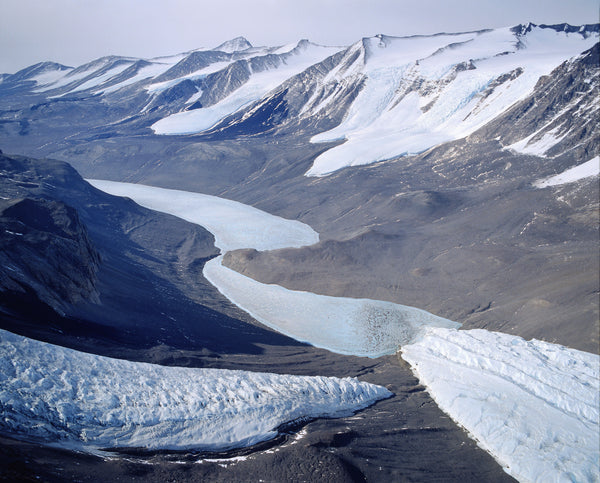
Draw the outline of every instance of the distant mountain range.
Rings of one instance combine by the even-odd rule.
[[[82,115],[82,127],[102,137],[150,131],[166,135],[206,133],[221,137],[266,133],[306,131],[313,135],[312,142],[347,141],[317,158],[307,174],[320,177],[348,165],[362,165],[399,156],[421,153],[437,145],[469,135],[529,96],[540,79],[567,60],[593,47],[598,40],[598,24],[574,27],[567,24],[537,26],[532,23],[511,28],[426,36],[392,37],[381,35],[365,38],[346,48],[320,46],[304,40],[292,45],[273,47],[254,47],[241,36],[212,49],[198,50],[165,58],[144,59],[110,56],[73,68],[50,62],[37,64],[11,75],[3,75],[0,90],[4,106],[8,101],[13,108],[31,104],[28,112],[2,118],[4,126],[25,134],[39,116],[53,117],[73,107],[72,119]],[[542,132],[519,129],[521,138],[499,139],[511,148],[544,153],[552,148],[555,154],[564,137],[558,119],[547,118],[553,129]],[[576,95],[572,102],[593,110],[589,89]]]

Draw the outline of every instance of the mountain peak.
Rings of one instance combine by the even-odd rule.
[[[248,40],[242,36],[240,36],[233,39],[227,41],[221,44],[213,49],[214,50],[230,53],[241,51],[252,48],[252,44]]]
[[[518,35],[524,36],[535,28],[544,29],[551,29],[557,32],[572,33],[578,33],[586,37],[592,33],[598,33],[600,29],[600,24],[595,24],[573,25],[566,23],[547,25],[549,24],[539,24],[539,25],[529,22],[526,24],[520,24],[512,28],[511,30]]]

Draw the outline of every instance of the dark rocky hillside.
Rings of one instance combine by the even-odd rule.
[[[129,200],[108,195],[90,186],[65,162],[0,155],[1,228],[0,301],[1,327],[26,335],[102,354],[122,354],[131,349],[133,358],[173,358],[167,347],[183,350],[194,348],[196,358],[216,353],[240,352],[257,353],[256,341],[286,339],[228,316],[239,313],[201,276],[203,263],[218,254],[212,235],[202,228],[172,217],[143,209]],[[147,350],[162,347],[153,357]]]

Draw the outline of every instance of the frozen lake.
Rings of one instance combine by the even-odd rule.
[[[324,296],[306,292],[288,290],[280,286],[263,284],[223,266],[219,257],[207,263],[204,269],[204,276],[231,301],[263,324],[295,339],[341,354],[374,357],[395,353],[398,347],[416,339],[424,327],[458,328],[460,324],[412,307],[375,300]],[[106,181],[90,180],[93,185],[111,194],[130,197],[142,206],[174,215],[207,228],[215,237],[217,246],[223,251],[244,248],[263,250],[311,245],[319,241],[319,235],[306,224],[278,217],[244,204],[213,196],[141,185]]]

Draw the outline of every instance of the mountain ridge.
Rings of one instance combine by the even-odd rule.
[[[566,344],[597,352],[592,305],[587,298],[577,307],[577,286],[588,293],[595,286],[594,259],[577,276],[566,261],[558,263],[561,253],[579,262],[590,258],[595,197],[594,184],[582,179],[576,186],[534,189],[537,181],[589,161],[599,154],[599,131],[593,128],[599,84],[597,26],[529,25],[467,33],[393,37],[383,35],[362,38],[350,47],[328,50],[306,41],[284,47],[252,48],[235,54],[196,51],[139,67],[135,83],[115,75],[85,90],[70,90],[68,86],[37,92],[28,84],[0,83],[0,142],[5,150],[69,160],[85,177],[150,184],[229,197],[278,215],[301,220],[323,233],[323,252],[312,250],[305,271],[297,272],[289,262],[301,255],[286,251],[285,256],[263,255],[229,262],[240,270],[259,278],[265,274],[259,263],[274,262],[269,281],[328,294],[372,297],[424,308],[446,318],[536,337],[544,337],[544,318],[556,324],[551,334]],[[572,290],[572,302],[562,303],[574,312],[572,328],[565,330],[562,310],[550,310],[553,304],[535,303],[530,300],[545,299],[529,277],[539,271],[543,286],[557,298]],[[186,59],[216,55],[227,62],[212,62],[170,80],[155,80]],[[174,133],[197,115],[204,130],[190,129],[190,134],[155,134],[150,126],[167,126]],[[329,257],[328,274],[321,281],[309,274],[321,257]],[[505,288],[511,270],[528,288],[516,293],[511,284]],[[447,292],[443,301],[428,292],[439,281]],[[450,243],[462,266],[442,256]],[[553,270],[568,278],[572,287],[565,288],[551,275]],[[329,266],[332,260],[350,260],[345,268]],[[447,242],[434,240],[437,229],[446,233]],[[377,260],[378,246],[392,263]],[[361,275],[371,277],[370,288],[360,282]],[[463,265],[480,264],[480,273]],[[518,314],[525,310],[529,320],[526,324]],[[571,240],[567,233],[583,237],[581,241]],[[116,59],[107,58],[100,63],[105,67]],[[575,326],[592,336],[577,335]],[[87,70],[78,82],[89,82]],[[501,210],[515,211],[513,219]],[[494,293],[505,292],[500,302]]]

